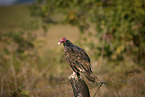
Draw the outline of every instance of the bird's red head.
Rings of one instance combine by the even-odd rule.
[[[61,43],[65,43],[67,39],[64,37],[60,39],[58,43],[58,45]]]

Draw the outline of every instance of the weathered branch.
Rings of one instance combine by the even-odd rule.
[[[85,82],[81,76],[77,76],[77,74],[72,74],[69,78],[69,79],[71,83],[72,89],[73,87],[74,97],[90,97],[89,89],[88,88]]]

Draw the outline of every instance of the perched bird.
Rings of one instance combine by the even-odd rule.
[[[58,43],[59,44],[61,44],[61,42],[64,46],[64,53],[66,61],[70,66],[75,73],[79,76],[81,75],[79,74],[84,74],[89,81],[94,82],[95,82],[96,78],[97,78],[92,72],[91,64],[90,63],[90,59],[88,55],[86,54],[85,50],[75,45],[64,37],[60,39]]]

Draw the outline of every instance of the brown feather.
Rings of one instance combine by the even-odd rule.
[[[73,44],[68,40],[67,40],[65,44],[64,42],[64,53],[66,60],[67,64],[68,62],[73,71],[77,73],[81,73],[85,75],[88,79],[89,80],[93,82],[95,82],[96,77],[93,75],[91,66],[90,62],[90,58],[89,57],[86,53],[85,50]]]

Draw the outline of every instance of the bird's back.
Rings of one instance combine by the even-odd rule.
[[[81,72],[86,72],[91,73],[92,72],[90,63],[90,59],[86,53],[85,50],[75,45],[71,46],[67,45],[65,46],[64,47],[64,53],[66,60],[71,66],[72,68],[72,66],[76,68],[73,68],[76,70],[74,71]]]

